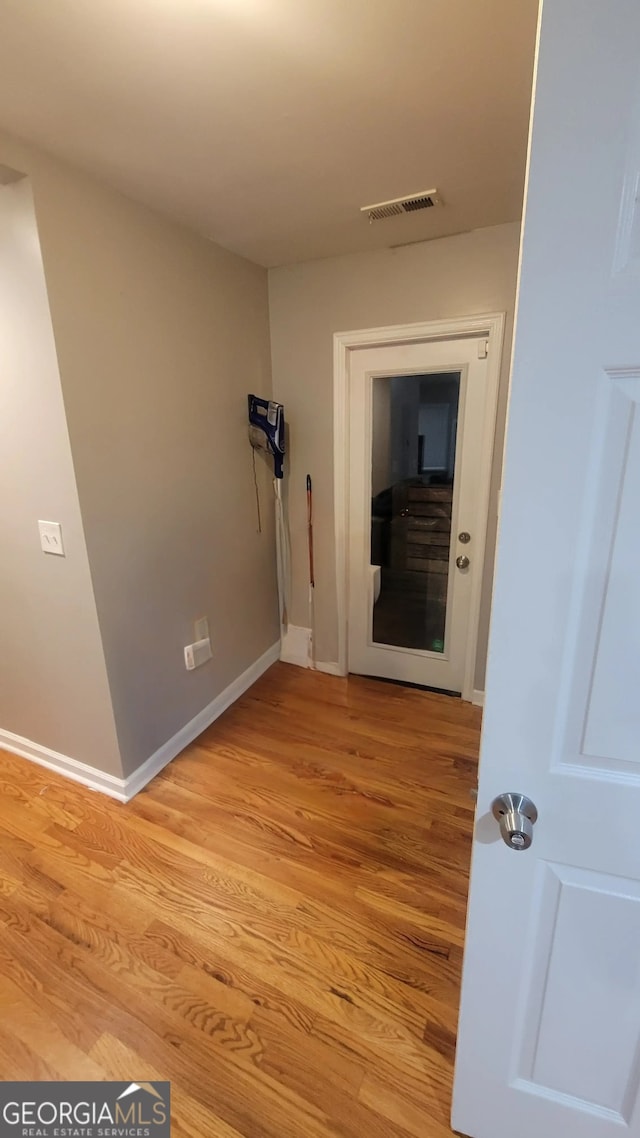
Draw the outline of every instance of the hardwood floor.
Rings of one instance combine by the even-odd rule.
[[[472,822],[480,711],[457,700],[359,678],[341,679],[278,664],[126,807],[0,752],[0,1078],[4,1079],[171,1079],[174,1138],[439,1138],[450,1133],[449,1112]]]

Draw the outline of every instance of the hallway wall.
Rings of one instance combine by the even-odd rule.
[[[333,493],[333,332],[463,316],[493,310],[507,313],[488,524],[475,686],[483,689],[487,645],[500,478],[515,297],[520,227],[517,222],[414,245],[276,268],[269,275],[274,396],[284,403],[291,434],[290,488],[293,576],[292,624],[308,626],[307,587],[305,473],[313,475],[316,558],[316,616],[318,660],[332,662],[337,660],[337,620]]]

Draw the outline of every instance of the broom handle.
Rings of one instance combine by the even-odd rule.
[[[314,574],[313,528],[312,499],[312,486],[311,477],[308,473],[306,480],[307,504],[308,528],[308,544],[310,585],[313,589],[315,585]]]

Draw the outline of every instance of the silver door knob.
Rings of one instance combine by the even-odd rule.
[[[509,792],[496,797],[492,803],[492,813],[499,823],[501,835],[505,843],[512,849],[518,851],[528,849],[532,843],[533,833],[533,828],[538,816],[537,808],[529,798],[521,794]]]
[[[469,558],[465,555],[461,555],[456,558],[456,564],[459,569],[463,570],[468,568],[470,564]]]

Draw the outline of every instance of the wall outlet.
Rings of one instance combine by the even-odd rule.
[[[187,670],[193,670],[205,663],[212,658],[211,648],[209,639],[205,638],[185,647],[184,652],[185,666]]]
[[[209,630],[208,619],[207,616],[200,618],[194,622],[194,641],[197,642],[202,640],[209,639]]]
[[[47,521],[39,520],[38,525],[40,538],[40,542],[43,552],[60,556],[65,556],[61,527],[60,523]]]

